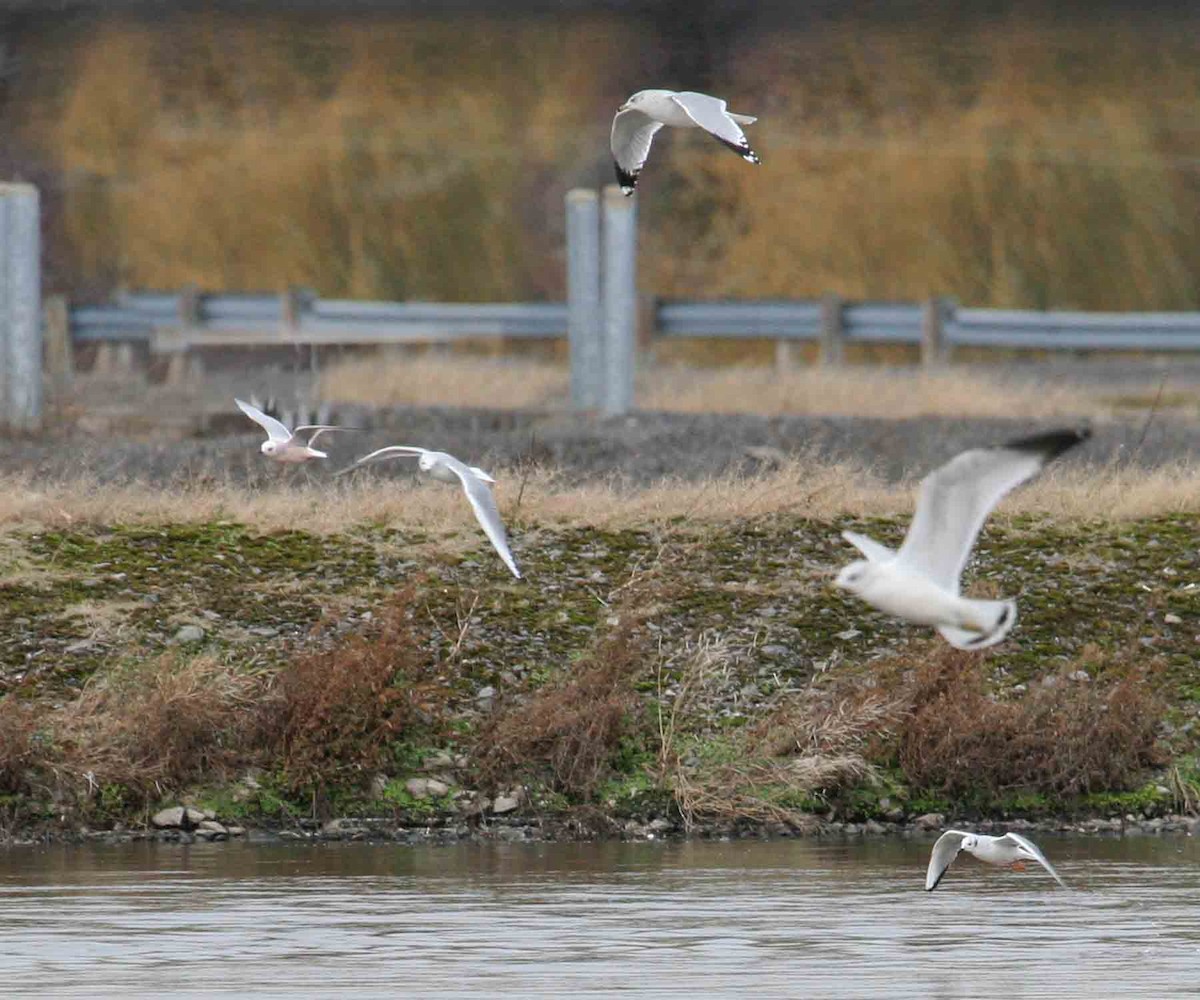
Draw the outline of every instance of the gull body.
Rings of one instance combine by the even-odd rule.
[[[1063,887],[1067,887],[1040,849],[1025,837],[1011,832],[999,837],[949,829],[938,838],[932,850],[925,883],[925,891],[932,891],[938,884],[960,851],[966,851],[985,863],[997,866],[1011,866],[1016,870],[1022,870],[1026,861],[1033,861],[1040,865]]]
[[[610,142],[618,180],[626,196],[633,194],[641,171],[648,156],[654,136],[663,125],[682,128],[701,128],[749,162],[757,165],[761,160],[750,147],[740,126],[757,120],[752,116],[728,112],[724,100],[695,92],[648,89],[633,94],[618,110],[613,120]]]
[[[506,532],[489,485],[496,482],[489,474],[480,468],[467,465],[448,453],[411,446],[389,446],[368,454],[346,469],[340,471],[340,475],[365,465],[398,458],[417,458],[419,471],[438,481],[459,484],[471,505],[476,518],[494,548],[514,577],[520,579],[521,575],[509,548]]]
[[[261,444],[260,451],[274,461],[286,464],[297,464],[320,458],[328,458],[327,453],[311,447],[320,435],[327,431],[339,431],[352,429],[329,425],[301,425],[290,431],[283,423],[254,406],[239,399],[234,399],[237,406],[249,417],[261,426],[268,433],[268,439]],[[307,440],[301,435],[314,431]]]
[[[1007,492],[1035,475],[1046,463],[1090,437],[1088,430],[1060,430],[1015,440],[998,446],[966,450],[922,480],[916,511],[900,550],[894,550],[856,532],[845,531],[842,536],[867,557],[842,568],[834,583],[883,611],[916,624],[933,626],[954,648],[981,649],[1002,641],[1016,622],[1017,610],[1015,600],[986,600],[960,597],[960,578],[987,515]]]

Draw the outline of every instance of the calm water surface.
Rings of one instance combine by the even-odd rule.
[[[930,841],[828,842],[793,841],[668,844],[502,845],[427,848],[388,846],[145,845],[0,851],[0,994],[202,996],[549,996],[986,997],[1156,997],[1200,995],[1200,844],[1193,838],[1070,839],[1038,838],[1066,881],[1086,891],[1064,893],[1042,874],[996,872],[963,855],[934,894],[921,890]]]

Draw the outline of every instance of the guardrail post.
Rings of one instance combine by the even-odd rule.
[[[636,273],[636,199],[624,196],[618,185],[606,185],[603,191],[603,277],[602,284],[604,339],[604,378],[602,407],[605,415],[622,415],[632,406],[637,312]]]
[[[42,360],[40,218],[39,193],[36,187],[22,183],[0,184],[0,399],[3,403],[0,425],[20,432],[40,429],[42,418]]]
[[[61,392],[72,380],[74,374],[69,309],[66,296],[54,295],[45,299],[43,316],[44,356],[45,370],[56,392]]]
[[[797,368],[798,342],[792,339],[786,339],[780,338],[775,341],[775,367],[778,372],[785,372]]]
[[[944,335],[944,322],[948,307],[947,300],[937,297],[933,297],[923,302],[922,311],[921,344],[920,353],[921,363],[926,366],[934,366],[944,363],[947,358],[947,347]]]
[[[200,324],[200,293],[197,285],[189,284],[181,288],[178,300],[178,322],[180,330],[180,345],[170,358],[168,364],[166,381],[170,384],[180,384],[189,379],[200,377],[203,373],[203,363],[199,356],[192,355],[189,350],[191,335],[191,331]]]
[[[604,357],[600,265],[600,212],[597,192],[589,189],[572,189],[566,196],[568,335],[571,406],[577,410],[595,410],[601,406],[604,377]]]
[[[840,365],[844,359],[844,341],[843,304],[840,296],[828,292],[820,299],[821,307],[819,352],[819,360],[821,365]]]

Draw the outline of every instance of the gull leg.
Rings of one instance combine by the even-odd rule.
[[[1010,864],[1010,869],[1015,872],[1024,872],[1026,869],[1026,861],[1023,859],[1018,859]]]

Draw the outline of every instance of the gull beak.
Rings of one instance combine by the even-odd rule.
[[[628,103],[623,103],[618,109],[618,113],[628,110],[629,107]]]

